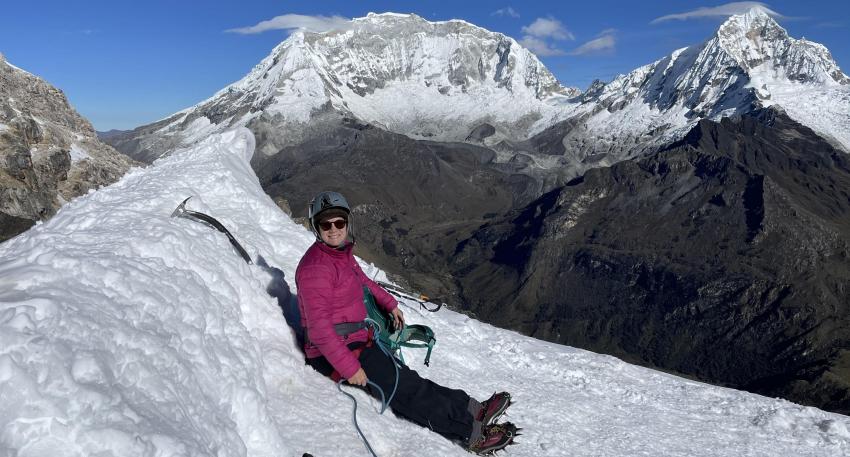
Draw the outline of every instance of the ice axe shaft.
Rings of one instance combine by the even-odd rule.
[[[251,258],[246,251],[235,238],[226,227],[213,217],[203,213],[186,209],[185,206],[191,196],[187,198],[172,212],[171,217],[181,217],[189,219],[201,221],[211,226],[226,235],[233,246],[244,260],[249,264],[253,264]]]
[[[403,289],[396,285],[381,281],[377,281],[378,284],[391,293],[399,297],[411,299],[418,302],[423,309],[432,312],[437,312],[443,305],[442,301],[436,302],[432,301],[427,295],[410,292]],[[434,308],[429,308],[425,303],[429,303],[437,306]]]

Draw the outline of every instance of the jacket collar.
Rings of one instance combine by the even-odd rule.
[[[354,246],[354,243],[347,241],[345,245],[340,249],[334,248],[320,241],[316,241],[315,243],[321,251],[333,257],[338,258],[344,258],[350,255]]]

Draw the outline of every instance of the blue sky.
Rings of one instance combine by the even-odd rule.
[[[595,78],[606,80],[663,57],[675,49],[704,41],[714,33],[728,11],[742,7],[731,2],[633,1],[538,2],[505,0],[449,2],[423,1],[254,1],[100,1],[47,0],[35,3],[11,2],[3,6],[3,25],[0,29],[0,50],[11,63],[41,77],[64,91],[74,107],[100,130],[127,129],[151,122],[199,102],[243,76],[292,31],[277,28],[260,33],[235,33],[233,29],[249,28],[278,17],[276,23],[290,27],[302,24],[321,24],[334,17],[349,18],[363,16],[371,11],[413,13],[432,21],[458,18],[517,39],[532,48],[562,84],[585,89]],[[803,37],[826,45],[846,74],[850,69],[850,1],[807,1],[766,1],[762,4],[780,15],[777,20],[796,38]]]

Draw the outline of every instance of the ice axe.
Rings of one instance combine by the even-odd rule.
[[[171,217],[181,217],[206,223],[226,235],[233,246],[244,260],[249,264],[253,264],[253,262],[248,254],[226,227],[213,217],[203,213],[186,209],[185,206],[191,196],[187,198],[172,212]]]

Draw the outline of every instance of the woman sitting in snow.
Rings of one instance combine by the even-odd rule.
[[[485,402],[478,402],[463,391],[444,387],[420,376],[417,372],[388,356],[370,339],[369,333],[361,324],[367,316],[363,287],[368,287],[379,306],[391,314],[396,329],[404,325],[404,315],[393,297],[364,274],[352,253],[354,243],[349,240],[350,207],[343,196],[335,192],[322,192],[311,201],[308,214],[310,225],[317,239],[301,259],[296,272],[299,305],[306,336],[304,347],[308,364],[321,373],[337,381],[344,379],[350,384],[365,388],[378,399],[381,395],[366,382],[378,384],[388,398],[396,383],[396,370],[393,364],[398,364],[398,385],[389,407],[398,415],[432,430],[452,440],[459,440],[472,452],[483,454],[504,448],[511,443],[517,429],[512,423],[495,423],[510,404],[510,395],[504,392],[495,394]]]

